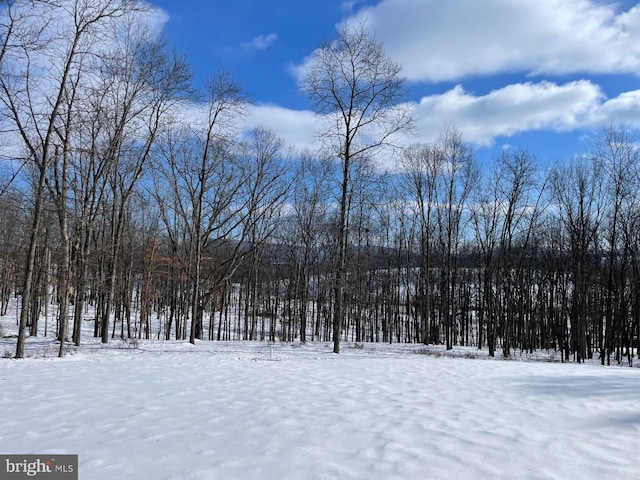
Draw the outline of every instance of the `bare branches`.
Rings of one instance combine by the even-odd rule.
[[[366,32],[363,24],[353,30],[345,26],[333,40],[322,45],[313,55],[302,83],[302,90],[325,120],[325,129],[319,134],[329,155],[340,159],[342,166],[339,229],[335,295],[336,301],[333,330],[334,340],[334,352],[338,353],[344,314],[344,298],[347,255],[348,231],[352,193],[352,178],[355,161],[367,161],[390,143],[390,139],[396,134],[409,128],[412,120],[409,111],[400,103],[403,95],[400,67],[387,56],[380,43]]]
[[[67,223],[71,181],[85,178],[86,171],[75,176],[74,170],[78,157],[86,155],[87,145],[80,144],[88,135],[95,150],[90,158],[100,155],[116,167],[102,170],[102,174],[111,173],[112,186],[116,185],[125,204],[131,194],[132,186],[140,177],[144,164],[171,99],[188,78],[179,62],[170,63],[153,35],[136,24],[136,16],[148,11],[148,5],[130,0],[66,0],[50,1],[24,0],[12,2],[3,13],[2,54],[0,61],[0,100],[4,122],[26,153],[23,160],[31,164],[37,172],[34,215],[26,271],[20,332],[16,356],[23,356],[23,333],[30,307],[34,261],[46,184],[57,208],[62,240],[61,288],[68,284],[70,240]],[[63,343],[66,336],[67,306],[63,305],[60,337]],[[112,31],[118,30],[127,35],[111,36]],[[156,67],[162,76],[154,75]]]
[[[402,103],[404,96],[400,74],[400,66],[387,56],[381,44],[361,27],[354,29],[345,26],[333,40],[322,45],[315,51],[307,67],[301,90],[311,101],[317,112],[325,116],[325,129],[319,134],[331,154],[348,162],[361,156],[372,156],[383,147],[388,146],[393,135],[412,128],[411,111]]]

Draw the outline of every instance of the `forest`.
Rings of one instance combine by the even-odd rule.
[[[178,53],[142,18],[146,4],[123,0],[18,0],[0,5],[0,317],[15,318],[17,332],[15,358],[23,358],[26,337],[56,336],[63,357],[66,345],[82,345],[88,330],[104,344],[117,339],[208,341],[332,342],[336,354],[342,341],[474,346],[508,358],[518,351],[556,350],[565,361],[582,362],[596,358],[604,365],[632,362],[640,346],[640,161],[636,138],[621,124],[601,131],[587,151],[553,162],[535,155],[535,146],[509,148],[489,161],[480,161],[455,125],[444,126],[438,139],[429,145],[409,142],[412,123],[411,112],[403,106],[402,70],[364,30],[343,30],[317,50],[300,90],[318,115],[321,149],[300,151],[285,144],[267,125],[246,131],[242,125],[252,99],[237,80],[217,69],[205,85],[194,85],[186,58]]]

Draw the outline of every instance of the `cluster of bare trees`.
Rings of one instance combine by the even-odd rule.
[[[57,332],[62,356],[68,335],[69,318],[73,318],[72,340],[79,345],[87,301],[94,307],[94,333],[106,343],[120,320],[122,336],[131,336],[131,294],[138,275],[136,260],[155,247],[160,231],[171,247],[170,262],[186,280],[171,285],[175,302],[184,297],[188,309],[176,312],[176,337],[185,338],[187,318],[191,318],[189,338],[201,337],[202,305],[218,285],[225,282],[248,252],[242,250],[248,241],[257,246],[269,232],[268,220],[277,217],[281,205],[277,203],[285,190],[282,144],[266,130],[258,130],[237,142],[236,122],[247,104],[238,86],[224,74],[214,75],[199,97],[190,84],[190,72],[184,59],[169,51],[150,21],[148,5],[128,0],[29,0],[9,2],[3,6],[0,95],[6,180],[1,197],[7,208],[3,289],[3,310],[12,291],[21,297],[16,357],[23,357],[26,332],[37,334],[40,315],[53,299],[57,307]],[[209,246],[214,244],[219,253],[214,283],[204,288],[202,266]],[[135,321],[145,322],[154,293],[150,290],[152,253],[145,267],[141,301],[147,310]]]
[[[463,144],[455,130],[448,130],[434,146],[410,148],[405,155],[406,171],[405,180],[415,199],[411,230],[419,265],[410,274],[418,276],[410,283],[416,292],[407,302],[415,307],[416,327],[413,341],[446,343],[448,349],[454,344],[487,346],[491,355],[501,346],[504,356],[511,356],[514,348],[531,351],[550,348],[563,351],[564,359],[583,361],[597,353],[602,363],[610,363],[612,353],[620,363],[625,355],[630,365],[640,337],[640,320],[638,316],[637,259],[636,233],[640,199],[636,190],[640,176],[638,150],[634,140],[624,129],[613,127],[605,131],[586,154],[545,171],[534,156],[526,150],[505,150],[482,175],[476,169],[472,155]]]
[[[322,118],[322,153],[294,152],[266,128],[241,132],[248,101],[240,86],[225,73],[216,73],[202,89],[193,88],[185,59],[172,53],[147,21],[145,4],[123,0],[23,0],[3,4],[0,59],[0,90],[2,166],[0,192],[0,315],[7,316],[11,298],[19,299],[16,358],[24,356],[26,335],[57,335],[62,356],[67,340],[79,345],[87,333],[107,342],[114,337],[204,340],[332,341],[337,354],[342,340],[477,346],[508,357],[518,350],[556,349],[567,359],[583,361],[597,354],[603,363],[631,361],[640,346],[639,158],[634,139],[622,128],[612,127],[602,134],[587,153],[555,168],[546,168],[526,149],[508,149],[487,165],[480,164],[455,127],[447,127],[433,144],[397,148],[396,140],[411,127],[411,112],[403,103],[400,69],[362,28],[346,29],[312,56],[302,88]],[[393,173],[382,173],[381,159],[394,164]]]

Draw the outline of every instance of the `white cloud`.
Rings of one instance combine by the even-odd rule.
[[[508,137],[524,131],[539,130],[567,131],[582,127],[591,122],[590,118],[599,107],[604,95],[598,86],[585,80],[559,85],[549,82],[513,84],[481,96],[476,96],[467,92],[459,85],[442,94],[428,96],[421,99],[414,110],[417,121],[417,132],[421,141],[432,141],[446,124],[455,124],[462,132],[466,140],[481,145],[490,145],[498,135]]]
[[[290,146],[302,149],[307,148],[317,148],[317,143],[316,134],[320,125],[318,116],[313,112],[306,110],[294,110],[274,105],[253,105],[249,107],[249,114],[245,122],[245,129],[260,127],[268,128],[285,141]]]
[[[366,27],[375,33],[392,57],[403,65],[403,73],[411,81],[431,81],[456,80],[473,75],[489,75],[503,72],[516,72],[532,74],[609,73],[640,72],[640,4],[624,12],[617,11],[615,4],[604,4],[595,0],[484,0],[480,1],[458,0],[383,0],[376,5],[363,9],[347,22],[365,22]]]
[[[600,127],[619,124],[628,126],[636,129],[640,129],[640,89],[634,91],[624,92],[617,97],[607,100],[598,108],[593,110],[588,117],[586,122],[588,126]]]
[[[498,137],[507,138],[528,131],[546,131],[565,132],[604,127],[614,124],[625,124],[640,129],[640,90],[624,93],[612,99],[606,99],[600,87],[590,81],[582,80],[559,85],[551,82],[527,83],[509,85],[483,95],[474,95],[459,85],[441,94],[427,96],[412,104],[416,121],[416,127],[411,137],[406,139],[407,143],[434,141],[446,125],[453,124],[461,131],[465,140],[477,145],[492,145]],[[319,117],[309,110],[299,111],[273,105],[250,106],[250,114],[245,123],[246,128],[261,126],[270,128],[290,145],[301,148],[314,148],[318,146],[316,133],[321,126]]]
[[[170,14],[163,9],[157,6],[149,4],[148,6],[149,10],[146,15],[141,18],[141,21],[144,22],[158,34],[161,34],[165,26],[170,19]]]
[[[274,33],[271,33],[267,35],[260,35],[254,38],[250,41],[242,44],[243,50],[250,52],[260,51],[265,50],[272,46],[278,39],[278,35]]]

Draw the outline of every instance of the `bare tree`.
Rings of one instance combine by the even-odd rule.
[[[81,329],[88,285],[89,264],[94,244],[94,236],[100,212],[104,205],[110,174],[110,169],[114,166],[111,158],[104,154],[108,144],[109,112],[110,81],[105,82],[94,80],[83,103],[84,107],[75,113],[77,121],[75,135],[76,142],[81,147],[75,149],[69,174],[73,201],[74,232],[72,249],[74,258],[74,281],[75,287],[74,308],[73,341],[77,347],[81,343]]]
[[[457,331],[456,320],[458,305],[456,294],[459,255],[464,235],[467,202],[474,181],[477,176],[474,153],[470,146],[464,142],[460,131],[449,125],[441,134],[435,144],[442,162],[436,185],[435,198],[437,205],[435,213],[436,229],[436,254],[440,259],[439,266],[440,280],[440,318],[444,331],[446,348],[451,349],[456,340]]]
[[[500,169],[492,172],[488,179],[477,184],[474,190],[476,195],[472,207],[472,219],[479,258],[479,265],[478,282],[479,288],[477,309],[478,313],[478,348],[482,348],[483,340],[485,334],[489,351],[489,355],[493,357],[495,353],[496,327],[495,297],[493,288],[496,268],[495,257],[497,253],[499,240],[499,228],[501,217],[498,190],[496,186],[501,176]]]
[[[115,292],[118,258],[128,204],[151,156],[157,139],[169,126],[174,107],[183,100],[190,74],[184,58],[167,51],[163,42],[149,37],[134,24],[125,25],[123,48],[112,59],[110,72],[116,79],[112,95],[109,127],[105,154],[112,163],[109,180],[111,215],[110,256],[108,263],[106,306],[102,314],[100,330],[103,344],[108,342],[109,319]]]
[[[630,316],[625,298],[626,274],[629,252],[628,235],[629,225],[633,224],[638,197],[634,184],[640,162],[640,157],[635,141],[629,133],[622,128],[612,126],[605,131],[602,136],[596,139],[591,154],[597,164],[602,166],[605,175],[606,189],[606,208],[603,223],[603,238],[606,250],[604,254],[607,258],[605,276],[603,280],[605,292],[605,310],[604,321],[597,325],[601,364],[610,364],[610,357],[615,347],[617,360],[621,361],[620,346],[625,343],[630,352],[631,329],[627,324],[627,320]],[[586,354],[591,359],[591,347]]]
[[[584,361],[587,357],[589,327],[591,315],[589,308],[589,292],[599,267],[596,253],[599,247],[605,212],[605,187],[603,166],[600,157],[576,157],[569,165],[557,167],[552,173],[552,187],[560,221],[567,235],[570,258],[570,270],[573,287],[570,317],[570,324],[564,327],[564,340],[574,353],[578,362]]]
[[[501,301],[493,301],[489,319],[488,341],[495,346],[495,338],[489,338],[489,334],[495,335],[495,316],[499,318],[498,326],[502,337],[503,357],[509,357],[514,340],[515,317],[522,318],[530,313],[523,310],[523,282],[526,276],[525,271],[533,270],[534,265],[524,264],[532,236],[533,230],[540,215],[540,199],[545,187],[537,182],[535,159],[531,153],[523,149],[518,149],[511,151],[503,151],[501,155],[495,159],[495,168],[488,191],[493,192],[493,207],[497,212],[497,230],[496,235],[498,254],[496,265],[498,269],[493,284],[485,287],[500,293]]]
[[[203,338],[203,316],[205,308],[229,280],[245,257],[253,251],[254,262],[259,259],[257,248],[271,233],[280,198],[286,190],[281,181],[286,170],[279,162],[284,158],[282,141],[266,129],[257,129],[247,134],[244,142],[238,142],[238,120],[244,115],[248,100],[240,86],[226,72],[219,72],[208,82],[202,116],[191,119],[188,125],[168,131],[159,147],[154,177],[154,195],[160,207],[162,221],[166,229],[175,262],[172,267],[180,270],[187,283],[184,287],[189,293],[176,319],[176,338],[182,337],[178,324],[182,326],[186,337],[187,320],[183,315],[189,313],[191,320],[189,339],[191,343]]]
[[[196,338],[201,338],[200,315],[202,264],[203,252],[214,236],[223,239],[235,228],[238,219],[232,215],[234,198],[241,187],[242,170],[237,160],[233,144],[237,119],[243,115],[247,99],[239,85],[223,72],[218,72],[207,84],[205,110],[202,121],[195,119],[192,124],[166,132],[159,150],[155,194],[161,205],[162,218],[177,253],[180,247],[187,247],[182,263],[190,280],[190,303],[192,324],[190,340],[194,344]],[[186,244],[180,246],[179,230],[185,233]]]
[[[419,276],[414,297],[412,303],[420,315],[421,340],[425,344],[436,341],[431,334],[436,329],[431,329],[429,323],[431,317],[432,303],[431,292],[432,288],[430,274],[434,236],[435,211],[437,207],[436,196],[437,180],[442,169],[444,159],[439,149],[433,145],[415,145],[404,150],[402,159],[403,177],[403,184],[407,186],[406,191],[410,192],[408,200],[417,221],[420,261]]]
[[[246,191],[243,196],[247,199],[245,208],[246,214],[243,222],[241,242],[245,242],[250,250],[249,257],[249,284],[253,287],[250,292],[251,310],[246,309],[251,318],[250,330],[245,333],[246,338],[256,339],[256,317],[260,312],[275,320],[278,308],[271,304],[271,299],[267,298],[262,309],[258,304],[258,287],[260,283],[261,264],[265,262],[265,244],[272,238],[282,211],[282,202],[287,192],[290,181],[286,174],[286,157],[282,140],[269,131],[262,128],[252,130],[244,143],[243,153],[245,169],[243,176],[243,187]],[[278,267],[276,259],[270,259],[272,272]],[[272,328],[272,339],[274,333]]]
[[[12,293],[18,289],[19,283],[19,268],[23,258],[25,240],[24,232],[27,221],[24,209],[26,203],[25,195],[12,185],[0,198],[0,210],[2,214],[0,218],[0,254],[0,316],[6,315]]]
[[[317,112],[324,116],[325,127],[320,133],[324,146],[341,163],[338,230],[338,249],[335,279],[335,307],[333,325],[333,352],[340,353],[340,339],[345,312],[344,306],[345,276],[347,268],[347,248],[349,235],[350,195],[352,178],[356,163],[369,160],[384,147],[389,145],[395,135],[411,126],[410,112],[400,104],[403,96],[400,66],[389,58],[381,44],[366,31],[363,24],[355,27],[344,26],[334,39],[321,45],[312,56],[302,83],[302,90],[312,102]]]
[[[321,247],[321,231],[326,223],[329,200],[328,188],[329,162],[315,158],[311,151],[300,152],[299,165],[295,174],[295,179],[291,195],[291,206],[289,214],[284,217],[276,237],[287,249],[287,257],[293,271],[293,277],[288,285],[287,299],[291,305],[292,316],[298,314],[299,337],[302,342],[307,342],[307,320],[309,316],[309,306],[318,308],[319,302],[312,303],[311,282],[314,265],[320,261],[319,254]],[[315,329],[310,338],[315,339]]]

